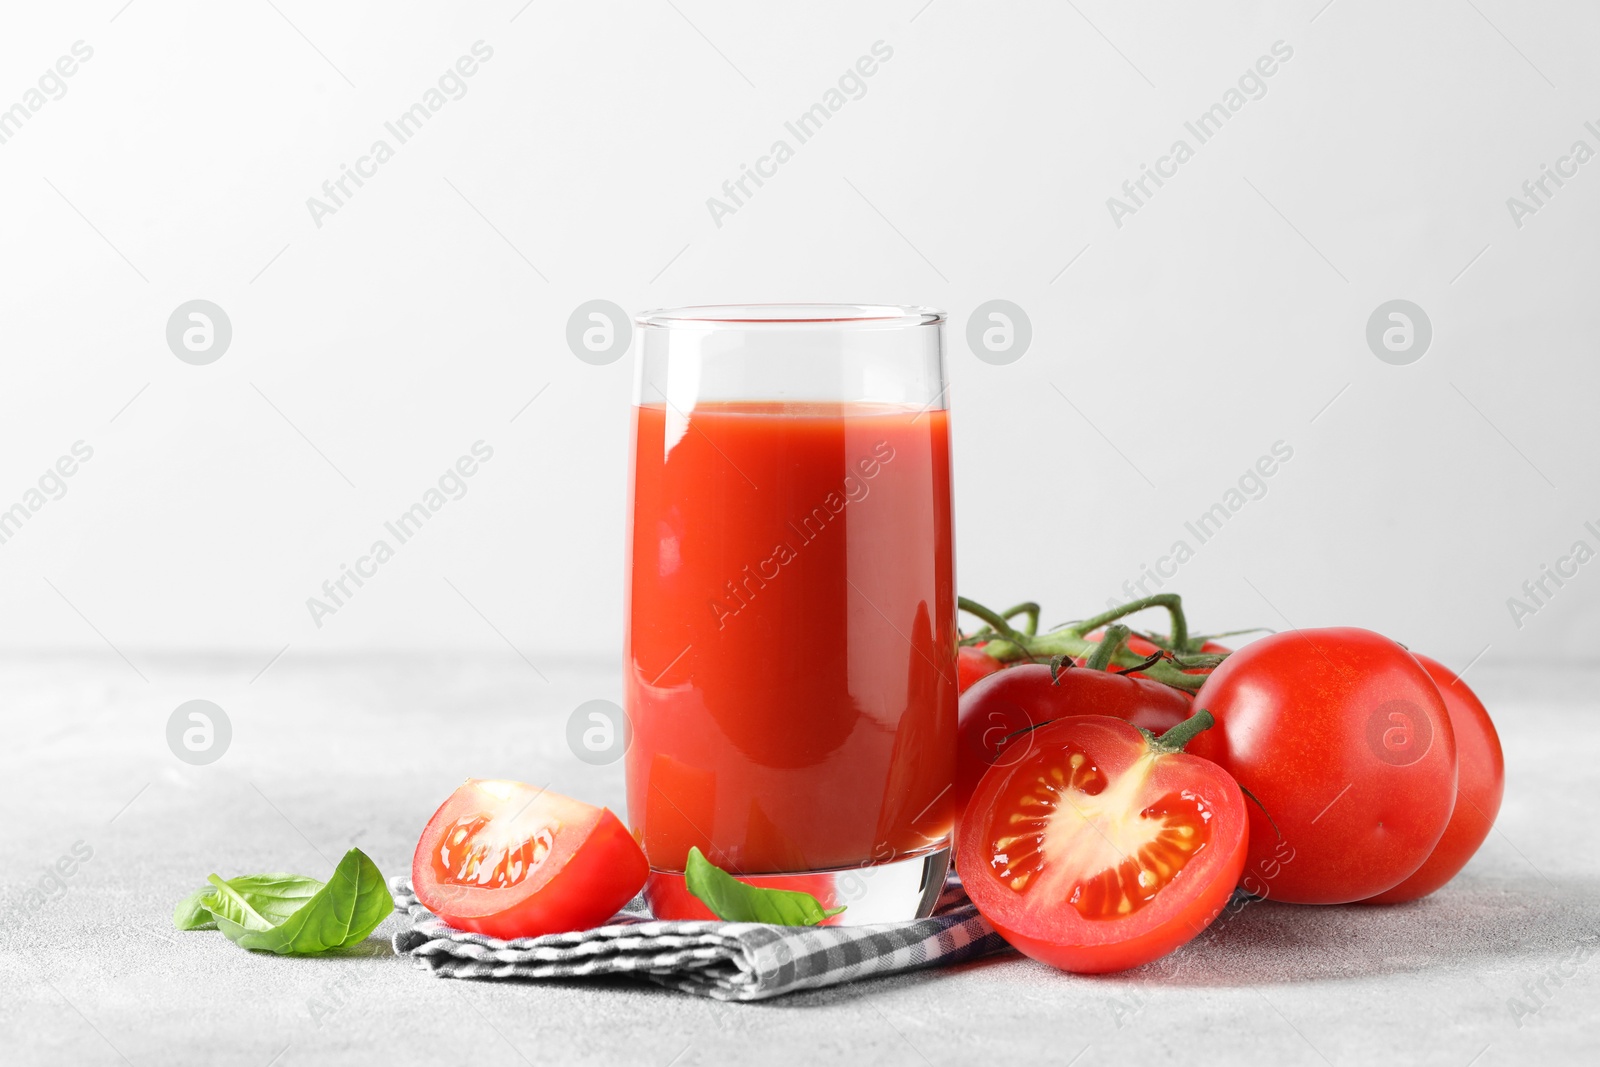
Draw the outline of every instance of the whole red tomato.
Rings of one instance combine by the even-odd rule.
[[[967,892],[981,914],[1017,949],[1035,959],[1074,973],[1097,973],[1127,969],[1155,960],[1197,936],[1226,906],[1243,868],[1248,832],[1244,798],[1235,782],[1217,765],[1181,751],[1180,731],[1156,742],[1127,723],[1107,716],[1075,714],[1040,728],[1024,758],[988,769],[960,822],[957,837],[957,863]]]
[[[960,646],[958,653],[958,693],[964,693],[979,680],[1005,668],[1007,664],[983,652],[984,645]]]
[[[1419,869],[1394,888],[1367,899],[1366,903],[1400,903],[1429,895],[1453,878],[1473,856],[1490,832],[1502,800],[1504,785],[1504,760],[1496,730],[1483,704],[1457,675],[1441,663],[1417,653],[1412,653],[1436,684],[1448,711],[1456,741],[1458,774],[1456,804],[1441,839]]]
[[[955,779],[952,791],[958,818],[983,774],[994,763],[1008,764],[1024,757],[1033,741],[1031,728],[1069,715],[1112,715],[1158,735],[1190,717],[1194,707],[1188,694],[1155,681],[1086,668],[1066,666],[1052,679],[1050,666],[1043,664],[1018,664],[982,679],[960,698]],[[1216,729],[1203,732],[1190,743],[1190,753],[1212,759],[1222,745]]]
[[[1225,745],[1217,760],[1261,803],[1251,807],[1250,869],[1273,864],[1276,874],[1263,894],[1290,903],[1333,904],[1363,900],[1392,889],[1419,869],[1442,837],[1456,799],[1456,743],[1449,713],[1432,678],[1403,647],[1376,633],[1353,627],[1282,632],[1244,646],[1215,669],[1195,698],[1195,705],[1216,715]],[[1285,863],[1277,853],[1281,839],[1295,858]]]

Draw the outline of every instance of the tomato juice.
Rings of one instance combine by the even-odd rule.
[[[660,403],[634,408],[625,693],[632,734],[627,756],[629,821],[656,871],[682,872],[691,845],[734,874],[830,871],[928,854],[948,845],[955,750],[957,642],[947,412],[885,403],[699,402],[686,412]]]

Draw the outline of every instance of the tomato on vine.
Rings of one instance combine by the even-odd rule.
[[[1190,637],[1179,595],[1165,592],[1133,601],[1087,619],[1037,634],[1037,605],[1028,603],[1005,613],[996,612],[968,598],[959,598],[960,610],[983,620],[985,627],[962,640],[965,647],[981,647],[981,654],[1004,664],[1048,661],[1055,657],[1068,657],[1082,664],[1100,644],[1100,629],[1125,617],[1149,609],[1164,609],[1170,614],[1170,635],[1161,646],[1139,637],[1138,654],[1125,647],[1116,648],[1108,665],[1117,671],[1131,669],[1142,675],[1193,694],[1204,682],[1203,674],[1225,658],[1226,650],[1202,637]],[[1029,624],[1022,631],[1010,625],[1010,618],[1026,609],[1029,616]],[[980,677],[973,665],[968,670],[975,683]],[[985,675],[996,672],[981,664]]]
[[[998,672],[1012,664],[984,651],[990,642],[986,639],[998,633],[990,624],[971,636],[963,636],[958,652],[957,669],[958,693],[963,693],[983,678]],[[997,620],[1004,632],[1027,638],[1037,633],[1040,608],[1037,603],[1023,602],[1002,613],[990,613],[984,608],[982,618]],[[1024,618],[1023,629],[1015,630],[1010,627],[1010,622],[1019,616]],[[963,602],[963,608],[972,602]]]
[[[957,668],[958,693],[964,693],[980,680],[1005,668],[1007,664],[983,652],[983,644],[961,646],[958,651]]]
[[[1070,715],[1110,715],[1157,734],[1186,721],[1194,710],[1192,699],[1183,691],[1149,679],[1108,670],[1112,655],[1129,633],[1126,627],[1114,626],[1111,641],[1099,647],[1083,667],[1066,660],[1055,664],[1021,664],[984,678],[959,700],[956,773],[952,793],[957,813],[965,808],[980,778],[991,764],[1012,762],[1022,757],[1034,742],[1031,729]],[[1192,742],[1190,752],[1211,759],[1221,739],[1204,733]]]

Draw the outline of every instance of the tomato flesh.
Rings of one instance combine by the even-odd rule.
[[[542,826],[526,836],[499,843],[486,843],[477,836],[492,821],[489,815],[475,814],[457,819],[442,835],[442,841],[433,857],[434,874],[439,882],[506,889],[521,882],[548,857],[554,842],[553,827]]]
[[[996,811],[1007,812],[1007,830],[992,839],[990,865],[1000,880],[1019,893],[1035,892],[1067,900],[1085,919],[1106,920],[1134,913],[1153,900],[1210,840],[1209,809],[1204,800],[1188,790],[1167,794],[1141,810],[1132,806],[1140,783],[1134,775],[1125,776],[1108,796],[1106,775],[1080,745],[1070,742],[1038,753],[1000,796]]]
[[[469,779],[438,809],[421,836],[413,861],[413,887],[420,902],[449,925],[507,939],[590,928],[609,919],[643,887],[649,866],[638,845],[612,812],[518,782]]]
[[[973,903],[1010,943],[1029,956],[1068,971],[1090,973],[1119,970],[1149,962],[1194,938],[1222,911],[1241,873],[1249,828],[1238,786],[1217,765],[1193,755],[1153,751],[1137,727],[1110,716],[1065,717],[1035,731],[1033,746],[1024,758],[987,770],[963,818],[957,838],[958,865]]]

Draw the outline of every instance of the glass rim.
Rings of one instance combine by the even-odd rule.
[[[700,305],[648,310],[635,315],[634,322],[642,328],[687,328],[707,330],[773,327],[793,329],[841,329],[862,328],[875,329],[943,325],[947,316],[943,310],[923,306],[819,303],[764,303],[757,304]]]

